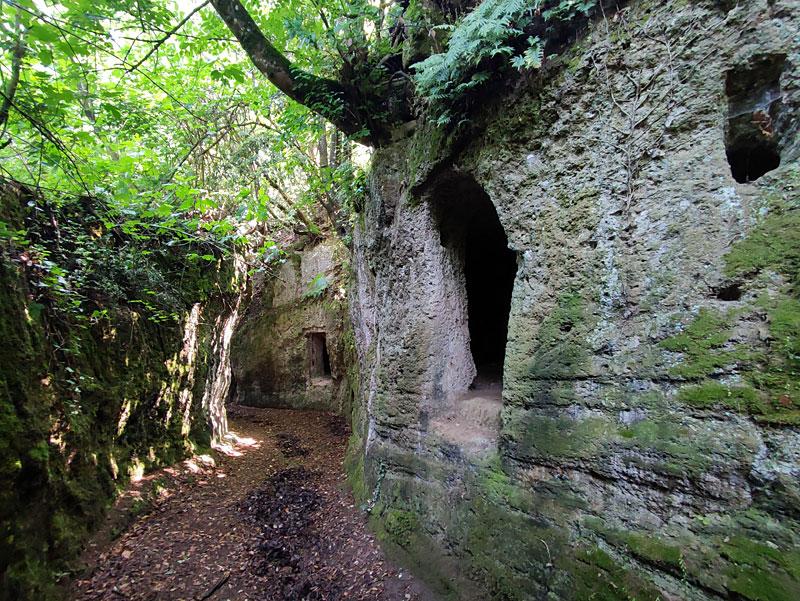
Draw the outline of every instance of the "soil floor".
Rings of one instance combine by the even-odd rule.
[[[87,567],[84,576],[73,581],[70,594],[73,599],[234,601],[329,600],[433,601],[434,597],[419,581],[387,560],[366,524],[366,514],[354,503],[341,468],[348,434],[344,420],[326,413],[267,409],[237,408],[229,417],[232,434],[229,443],[219,448],[215,458],[200,456],[135,481],[117,503],[104,526],[88,547],[82,560]]]
[[[502,382],[497,379],[477,378],[473,386],[466,392],[441,409],[439,413],[433,416],[431,422],[431,431],[439,435],[444,440],[458,447],[463,451],[471,455],[481,455],[496,451],[500,430],[500,416],[502,408]]]

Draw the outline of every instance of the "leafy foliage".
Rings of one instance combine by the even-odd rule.
[[[328,279],[324,273],[318,274],[308,283],[306,291],[304,293],[304,298],[320,298],[322,295],[328,287],[330,283]]]
[[[467,94],[481,87],[492,78],[493,67],[510,65],[518,69],[539,69],[544,57],[544,40],[538,35],[523,36],[528,28],[536,24],[553,20],[569,21],[579,15],[586,15],[596,5],[596,0],[561,0],[553,2],[542,0],[485,0],[456,25],[442,25],[438,27],[451,33],[446,51],[432,55],[414,66],[417,93],[425,99],[434,119],[441,125],[451,122],[458,113],[459,102]]]
[[[208,260],[217,252],[275,247],[267,243],[285,231],[317,235],[327,219],[320,203],[308,193],[318,179],[346,185],[357,173],[343,148],[351,143],[339,139],[338,158],[329,176],[320,173],[330,161],[321,162],[316,149],[320,138],[330,134],[308,109],[289,100],[267,85],[260,85],[256,71],[214,13],[198,0],[193,10],[179,19],[184,2],[153,0],[147,2],[68,0],[47,5],[29,0],[5,0],[0,6],[0,73],[4,84],[14,77],[16,51],[22,49],[18,85],[11,97],[7,85],[0,89],[8,105],[8,119],[0,121],[0,175],[49,193],[49,201],[57,205],[62,198],[80,196],[95,198],[106,228],[114,227],[135,239],[157,238],[177,250],[186,249],[190,260]],[[347,5],[359,18],[339,20],[328,8],[307,0],[285,0],[268,10],[250,7],[260,22],[293,56],[299,66],[329,76],[366,41],[363,24],[379,15]],[[189,251],[189,241],[213,247],[215,253]],[[6,240],[18,235],[0,224],[0,233]]]

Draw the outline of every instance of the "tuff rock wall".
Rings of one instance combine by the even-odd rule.
[[[447,596],[463,599],[740,599],[789,601],[800,597],[800,299],[800,140],[800,5],[792,0],[725,2],[673,0],[633,2],[594,21],[559,58],[484,109],[467,136],[446,135],[426,126],[374,156],[370,194],[355,231],[352,309],[360,372],[360,396],[348,466],[355,489],[370,504],[374,525],[388,542]],[[459,404],[476,373],[469,346],[462,254],[442,237],[467,200],[482,190],[488,195],[517,257],[499,419],[468,424],[483,418]],[[479,446],[440,424],[445,413],[484,442]]]
[[[258,275],[254,280],[252,297],[232,340],[231,358],[233,381],[230,399],[232,403],[260,407],[275,407],[331,410],[345,415],[350,411],[353,393],[349,384],[346,358],[352,354],[352,331],[348,323],[348,308],[346,297],[347,250],[334,239],[328,239],[289,253],[285,261],[277,267],[274,273]],[[327,349],[329,374],[314,374],[310,364],[310,336],[324,334]]]
[[[118,491],[133,477],[209,447],[213,438],[226,434],[225,403],[230,371],[226,353],[237,314],[237,286],[232,265],[222,261],[215,265],[186,264],[181,257],[154,253],[138,263],[114,245],[134,245],[123,236],[100,236],[102,227],[92,198],[83,206],[91,209],[66,216],[40,196],[14,183],[0,182],[0,221],[12,232],[38,233],[37,245],[3,238],[0,242],[0,503],[0,600],[40,600],[62,598],[55,582],[77,567],[73,561]],[[176,272],[183,275],[180,287],[170,287],[172,318],[156,320],[136,302],[152,284],[148,277],[163,273],[169,277]],[[57,239],[50,229],[53,222],[67,228],[68,217],[88,233],[104,261],[76,253],[71,238]],[[90,274],[79,289],[67,273],[76,267],[75,255],[88,262]],[[64,298],[103,310],[99,316],[88,318],[91,309],[72,313]]]

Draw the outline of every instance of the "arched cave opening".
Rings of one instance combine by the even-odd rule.
[[[516,253],[508,248],[507,238],[494,207],[486,194],[481,190],[482,194],[475,200],[475,210],[466,227],[464,241],[464,275],[466,284],[471,353],[477,369],[479,380],[499,382],[502,378],[512,291],[517,268]]]
[[[778,168],[781,162],[780,148],[782,97],[780,81],[785,62],[785,54],[759,56],[750,64],[732,69],[726,73],[726,93],[728,100],[728,117],[726,125],[726,153],[733,178],[740,183],[754,182],[768,172]]]
[[[440,181],[433,194],[433,205],[440,232],[442,245],[454,252],[456,262],[462,270],[466,292],[467,318],[470,340],[470,350],[478,373],[474,385],[479,388],[501,383],[505,353],[512,292],[517,269],[516,252],[508,248],[508,240],[494,206],[486,192],[471,176],[452,174]]]

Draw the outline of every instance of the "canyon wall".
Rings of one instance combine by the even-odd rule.
[[[376,152],[370,179],[370,193],[354,233],[352,310],[361,387],[348,466],[355,490],[370,506],[373,524],[387,542],[446,596],[463,599],[738,599],[790,601],[800,597],[800,271],[800,6],[791,0],[728,2],[672,0],[634,2],[600,17],[539,74],[522,76],[514,89],[495,97],[460,134],[446,134],[420,122],[412,135]],[[479,328],[506,325],[484,301],[488,291],[502,291],[505,263],[491,220],[498,220],[514,258],[501,385],[474,340],[491,340]],[[497,271],[476,266],[485,255],[498,262]]]
[[[100,524],[107,507],[131,478],[209,448],[213,437],[223,437],[227,429],[224,404],[230,372],[226,353],[237,315],[238,281],[231,260],[192,263],[157,240],[133,240],[120,232],[107,231],[98,215],[103,203],[94,199],[60,199],[57,204],[13,182],[0,181],[0,223],[6,228],[0,248],[0,517],[0,599],[58,599],[55,581],[77,567],[75,560],[89,534]]]

